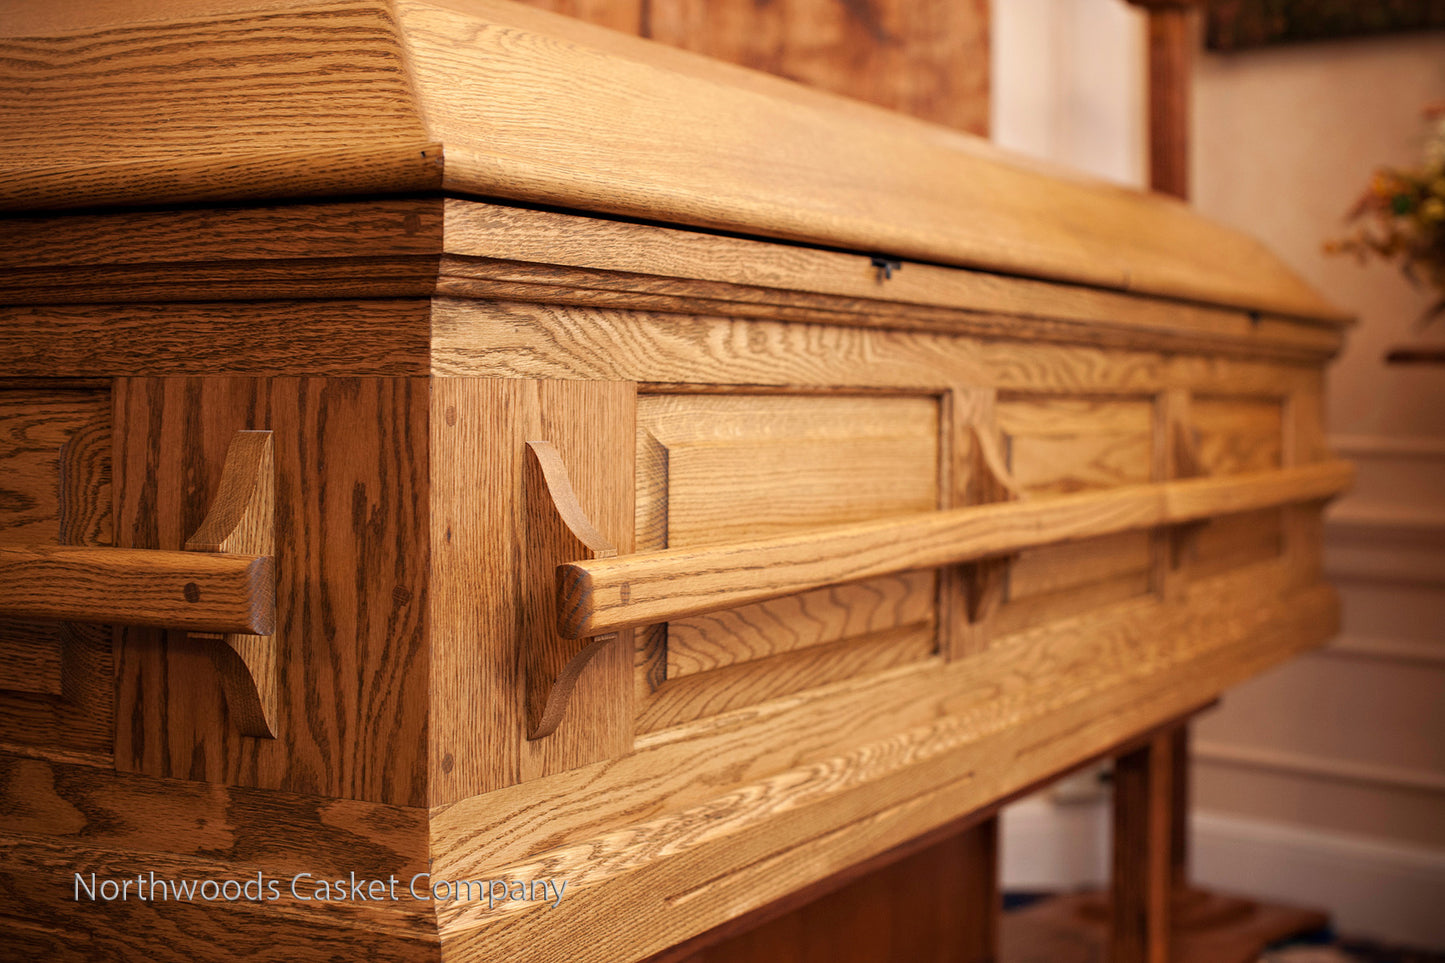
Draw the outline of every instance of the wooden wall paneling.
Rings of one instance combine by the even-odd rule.
[[[526,441],[549,440],[563,459],[582,508],[600,532],[622,553],[633,550],[635,389],[631,383],[438,378],[433,383],[431,408],[433,553],[431,558],[433,657],[431,680],[433,715],[430,741],[431,805],[442,804],[624,753],[632,741],[632,644],[630,631],[597,653],[581,673],[557,731],[541,740],[527,740],[522,609],[528,592],[521,557],[529,549],[525,523]]]
[[[651,39],[798,81],[982,136],[988,133],[989,77],[989,10],[985,1],[915,3],[881,0],[853,3],[836,0],[790,0],[762,5],[746,0],[652,0],[644,5],[639,32]]]
[[[176,633],[128,628],[119,635],[116,766],[124,771],[408,805],[425,805],[428,656],[425,619],[428,503],[426,382],[407,378],[122,378],[115,389],[116,542],[132,548],[178,548],[200,524],[216,489],[226,450],[236,430],[271,430],[276,468],[277,629],[274,635],[279,696],[275,740],[240,736],[227,717],[220,680],[203,646]]]
[[[0,383],[0,464],[5,468],[0,487],[0,540],[10,543],[106,546],[112,543],[111,428],[111,395],[105,383],[45,386]],[[5,618],[0,621],[0,661],[4,674],[0,696],[0,727],[5,732],[4,746],[8,751],[108,763],[111,756],[114,705],[111,630],[95,624],[37,622]]]

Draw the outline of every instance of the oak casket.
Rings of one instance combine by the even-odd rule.
[[[1338,601],[1320,575],[1320,511],[1350,478],[1324,447],[1321,376],[1348,322],[1257,243],[1171,200],[1039,168],[965,135],[561,18],[490,0],[200,0],[159,4],[16,3],[0,27],[0,206],[0,940],[7,956],[55,959],[274,959],[639,960],[1005,799],[1197,706],[1333,633]]]

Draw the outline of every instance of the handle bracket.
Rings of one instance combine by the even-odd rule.
[[[976,424],[972,426],[975,456],[974,504],[995,504],[1018,501],[1026,497],[1021,487],[1013,477],[993,432],[985,430]],[[977,625],[988,619],[997,608],[1004,596],[1012,566],[1019,555],[1012,553],[978,560],[963,566],[966,597],[966,613],[969,624]]]
[[[250,555],[275,557],[275,472],[271,431],[238,431],[228,448],[218,491],[205,519],[184,545],[187,552]],[[213,633],[191,632],[191,638],[210,641],[208,651],[220,674],[230,713],[243,735],[274,739],[279,698],[279,676],[273,632],[258,634],[239,632]],[[274,580],[265,586],[270,610],[274,613]]]
[[[618,551],[595,527],[579,503],[560,454],[549,441],[528,441],[525,477],[525,523],[527,555],[523,570],[523,632],[526,672],[527,739],[536,740],[552,734],[560,723],[577,680],[585,666],[603,647],[619,638],[615,631],[584,638],[566,638],[558,632],[557,599],[561,597],[557,568],[564,563],[580,558],[595,559],[616,557]]]

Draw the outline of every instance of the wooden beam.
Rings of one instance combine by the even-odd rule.
[[[565,638],[588,638],[624,629],[728,608],[841,583],[1013,553],[1028,548],[1281,505],[1330,498],[1347,489],[1354,475],[1351,464],[1334,461],[1283,470],[1138,485],[1052,498],[922,513],[826,528],[804,533],[701,549],[681,549],[568,563],[557,567],[558,632]]]
[[[155,626],[208,633],[271,634],[275,619],[273,561],[265,556],[79,546],[26,545],[0,547],[0,616],[45,620]]]
[[[1172,847],[1173,813],[1176,790],[1174,783],[1174,740],[1171,731],[1155,735],[1146,746],[1116,758],[1114,772],[1113,879],[1108,959],[1114,963],[1168,963],[1171,958],[1171,912],[1174,896],[1174,861]]]

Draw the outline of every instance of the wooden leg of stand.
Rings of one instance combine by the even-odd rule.
[[[1115,762],[1113,873],[1109,960],[1113,963],[1169,963],[1171,956],[1171,916],[1176,868],[1174,849],[1175,823],[1175,740],[1173,731],[1157,735],[1144,747],[1121,756]]]
[[[1190,751],[1190,728],[1188,724],[1182,724],[1169,733],[1172,777],[1171,850],[1173,862],[1172,870],[1173,886],[1176,897],[1191,885],[1189,826],[1191,808],[1189,755]]]

